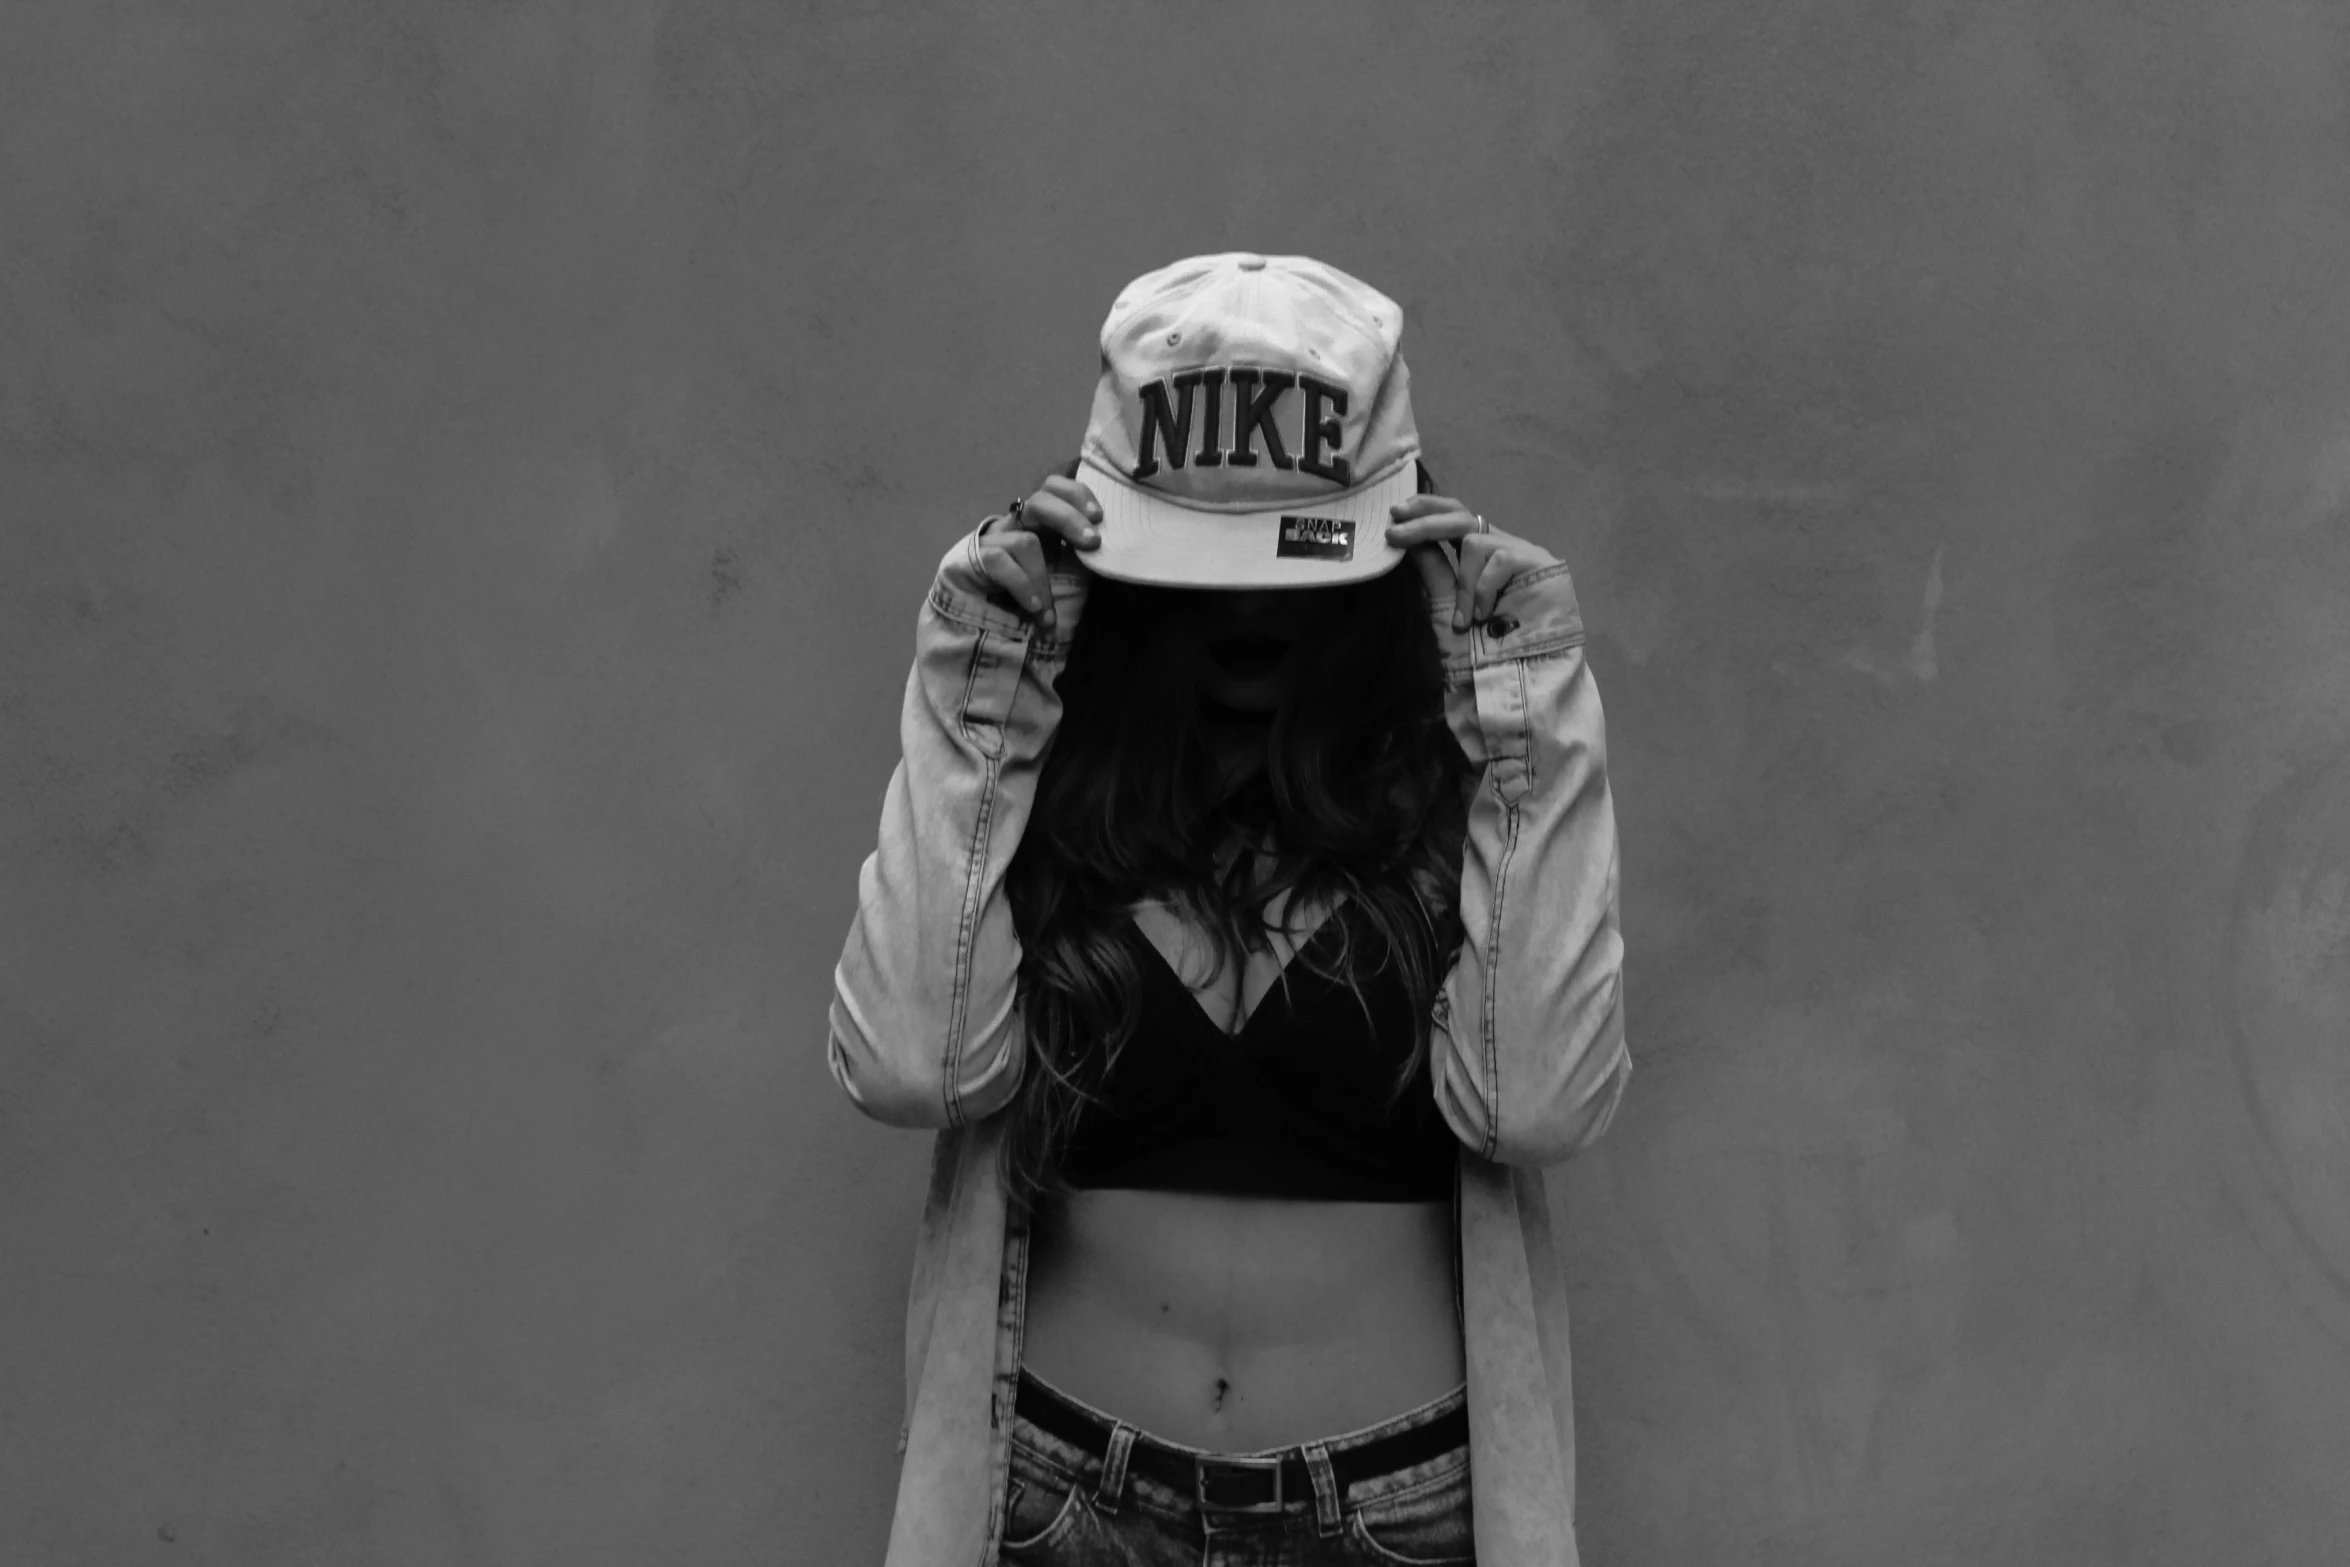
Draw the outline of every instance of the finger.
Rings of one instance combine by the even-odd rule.
[[[1456,630],[1463,630],[1471,623],[1474,593],[1479,580],[1495,547],[1488,535],[1480,533],[1462,539],[1457,550],[1453,624]]]
[[[1406,556],[1417,569],[1431,605],[1449,593],[1454,579],[1455,568],[1443,545],[1432,542],[1411,546]]]
[[[1041,565],[1041,543],[1034,535],[1015,528],[1006,528],[982,537],[979,555],[981,570],[990,582],[1024,607],[1033,607],[1040,594],[1039,578],[1034,568]]]
[[[1478,532],[1475,517],[1464,511],[1454,511],[1390,524],[1389,537],[1401,547],[1441,539],[1458,539]]]
[[[1052,605],[1042,542],[1034,533],[1007,529],[981,548],[981,565],[988,578],[1006,591],[1021,606],[1050,628]]]
[[[1097,547],[1099,540],[1098,531],[1082,512],[1078,503],[1054,491],[1041,491],[1031,497],[1021,514],[1023,524],[1032,532],[1052,534],[1079,548]]]
[[[1505,584],[1515,573],[1516,565],[1505,551],[1495,548],[1486,558],[1475,582],[1473,620],[1482,623],[1491,618]]]
[[[1478,531],[1472,518],[1449,516],[1392,524],[1387,536],[1401,547],[1443,539],[1455,539],[1468,536]]]
[[[1468,516],[1467,508],[1453,498],[1430,494],[1416,494],[1390,508],[1391,526],[1454,513]]]
[[[1039,487],[1040,493],[1048,494],[1067,503],[1087,524],[1098,524],[1103,514],[1097,498],[1087,486],[1079,481],[1056,472],[1048,476]]]
[[[1050,573],[1050,562],[1044,538],[1032,531],[1006,541],[1007,551],[1012,554],[1027,577],[1025,604],[1040,627],[1049,634],[1055,629],[1056,619]]]

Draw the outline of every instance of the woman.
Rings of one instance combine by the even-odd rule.
[[[855,1103],[884,1122],[941,1127],[909,1310],[906,1452],[889,1563],[1572,1562],[1575,1558],[1565,1300],[1536,1166],[1563,1160],[1605,1130],[1625,1089],[1614,826],[1600,710],[1566,566],[1433,489],[1420,462],[1394,302],[1321,262],[1234,252],[1162,267],[1122,292],[1102,330],[1103,370],[1081,458],[951,549],[926,602],[882,829],[837,978],[829,1062]]]

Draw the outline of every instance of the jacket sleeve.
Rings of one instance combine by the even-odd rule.
[[[1003,1108],[1018,1087],[1024,1063],[1024,1039],[1015,1003],[1020,949],[1003,891],[1005,874],[1027,823],[1037,778],[1061,714],[1054,686],[1081,611],[1087,582],[1081,567],[1064,564],[1052,576],[1057,632],[1047,638],[994,594],[978,565],[976,529],[948,550],[920,612],[900,722],[901,756],[884,795],[877,848],[861,866],[858,909],[835,973],[827,1056],[832,1074],[859,1110],[885,1124],[904,1127],[957,1127]]]
[[[1490,620],[1461,634],[1451,628],[1452,598],[1432,599],[1431,609],[1445,656],[1448,720],[1463,749],[1481,771],[1470,805],[1460,904],[1467,938],[1435,1004],[1432,1037],[1434,1090],[1443,1116],[1471,1153],[1504,1164],[1539,1165],[1561,1162],[1598,1137],[1612,1120],[1632,1071],[1623,1025],[1618,849],[1599,692],[1585,660],[1584,630],[1568,566],[1553,562],[1522,573],[1506,584]]]

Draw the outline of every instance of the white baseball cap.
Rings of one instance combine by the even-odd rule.
[[[1080,473],[1101,505],[1100,545],[1082,557],[1093,571],[1127,581],[1204,588],[1304,587],[1359,581],[1383,574],[1405,558],[1386,538],[1391,508],[1416,493],[1419,444],[1399,342],[1403,313],[1392,300],[1359,280],[1312,258],[1233,252],[1187,258],[1137,278],[1114,301],[1101,334],[1102,369],[1080,455]]]

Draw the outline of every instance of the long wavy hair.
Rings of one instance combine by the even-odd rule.
[[[1328,589],[1316,630],[1294,652],[1301,664],[1269,726],[1265,768],[1235,792],[1219,797],[1217,764],[1201,732],[1204,700],[1181,639],[1164,633],[1197,602],[1188,591],[1096,579],[1057,687],[1064,709],[1005,888],[1023,952],[1017,987],[1029,1058],[1003,1139],[1005,1189],[1016,1212],[1070,1189],[1059,1167],[1074,1126],[1140,1021],[1142,985],[1126,914],[1142,898],[1167,898],[1212,934],[1221,963],[1241,959],[1275,896],[1352,909],[1328,958],[1302,949],[1294,960],[1346,987],[1362,1002],[1362,981],[1393,963],[1413,1004],[1413,1049],[1387,1089],[1391,1111],[1426,1069],[1434,995],[1463,936],[1457,902],[1470,766],[1445,721],[1439,652],[1419,575],[1407,563],[1370,581]],[[1218,852],[1235,834],[1273,848],[1271,873],[1253,881],[1257,856],[1243,852],[1219,868]]]

